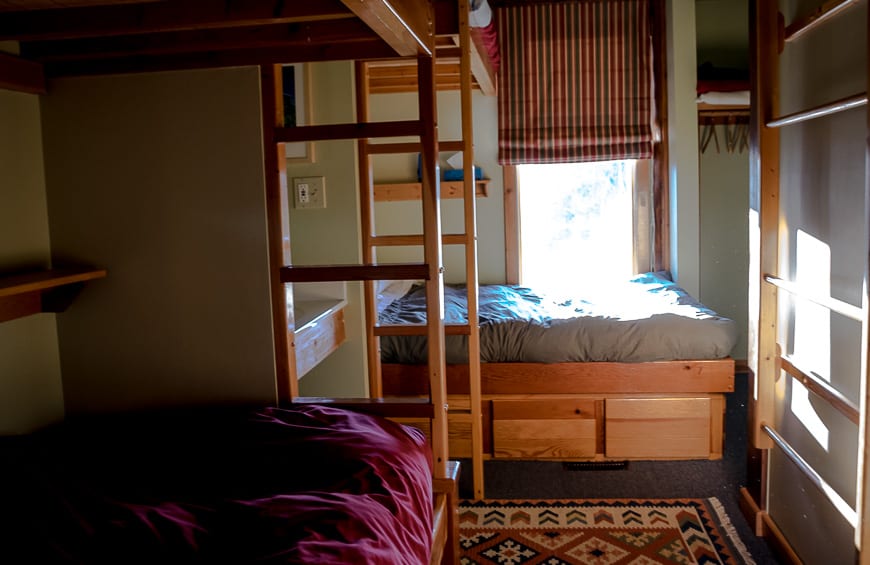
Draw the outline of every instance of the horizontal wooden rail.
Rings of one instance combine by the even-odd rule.
[[[796,19],[785,28],[785,32],[784,41],[789,42],[795,40],[824,23],[833,17],[858,4],[860,0],[834,0],[825,3],[809,15]]]
[[[790,114],[773,120],[767,123],[767,127],[772,128],[777,128],[829,115],[862,106],[867,104],[867,92],[858,94],[807,110]]]
[[[375,236],[371,238],[371,246],[391,247],[404,246],[421,246],[424,244],[422,235],[403,235]],[[464,245],[468,237],[464,234],[444,234],[442,237],[442,244],[447,245]]]
[[[796,379],[816,395],[829,403],[856,425],[859,425],[860,413],[860,409],[853,403],[832,386],[817,375],[811,372],[806,372],[797,367],[789,356],[780,356],[779,360],[784,371]]]
[[[424,324],[394,324],[392,325],[380,325],[374,327],[374,335],[379,336],[424,336],[428,334],[428,327]],[[445,335],[470,335],[470,326],[467,324],[444,324]]]
[[[43,65],[37,62],[25,60],[5,53],[0,53],[0,89],[5,89],[32,94],[47,94],[47,85]]]
[[[366,149],[369,154],[389,154],[418,153],[422,151],[420,142],[406,142],[404,143],[372,143],[368,144]],[[439,152],[457,152],[463,150],[462,141],[439,141]]]
[[[67,308],[81,288],[84,282],[106,276],[106,270],[86,267],[65,267],[0,276],[0,323],[43,312],[61,312]]]
[[[429,280],[429,266],[424,263],[409,263],[407,264],[382,264],[306,266],[287,266],[280,268],[281,283],[321,282],[376,280]]]
[[[772,428],[766,424],[762,423],[761,428],[767,434],[789,459],[821,492],[850,524],[856,528],[858,520],[856,511],[850,507],[848,503],[804,460],[790,444]]]
[[[373,187],[374,202],[420,201],[422,196],[422,184],[418,182],[404,183],[376,183]],[[443,199],[456,199],[464,197],[465,185],[463,180],[457,181],[441,181],[439,187],[439,196]],[[476,197],[488,197],[489,179],[478,179],[473,181]]]
[[[423,132],[423,124],[418,120],[407,120],[406,121],[376,122],[301,126],[280,128],[275,128],[275,141],[280,143],[310,141],[348,139],[363,139],[385,137],[420,136]]]
[[[0,297],[14,295],[34,291],[41,291],[65,285],[88,281],[94,279],[106,277],[106,270],[87,267],[61,267],[46,270],[10,275],[0,276]]]
[[[127,3],[108,6],[109,2],[80,2],[80,6],[72,7],[73,3],[55,2],[57,10],[46,11],[32,10],[4,13],[0,25],[0,40],[35,41],[75,39],[89,37],[103,37],[133,34],[147,34],[228,29],[269,24],[289,24],[300,22],[348,19],[356,16],[339,4],[304,2],[284,2],[277,9],[274,0],[248,0],[239,3],[227,4],[226,0],[196,0],[194,1]]]
[[[779,278],[775,276],[767,274],[764,278],[765,281],[780,289],[784,290],[798,297],[817,304],[839,314],[857,321],[863,321],[863,312],[861,308],[835,298],[828,296],[822,296],[802,288],[799,284]]]
[[[387,417],[422,418],[432,418],[434,414],[434,408],[430,400],[425,398],[339,398],[317,397],[297,397],[292,400],[292,405],[307,404],[325,405],[359,412]]]

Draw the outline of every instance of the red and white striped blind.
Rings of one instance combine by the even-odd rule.
[[[499,8],[496,13],[502,61],[499,76],[499,163],[504,164],[557,163],[626,159],[652,158],[653,130],[653,89],[651,24],[648,0],[584,0],[566,2],[525,4]]]

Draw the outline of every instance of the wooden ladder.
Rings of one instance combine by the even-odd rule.
[[[471,40],[468,22],[468,0],[459,0],[460,95],[462,140],[435,143],[436,158],[440,151],[461,152],[463,156],[463,233],[442,235],[439,244],[464,246],[468,315],[466,324],[452,324],[443,328],[447,335],[467,335],[469,367],[469,394],[465,398],[453,396],[448,418],[451,424],[471,430],[471,452],[454,452],[454,456],[471,457],[472,465],[474,498],[483,499],[484,493],[483,442],[478,311],[478,272],[476,218],[476,186],[474,174],[471,53]],[[367,139],[361,139],[358,144],[362,235],[363,241],[363,260],[368,263],[377,263],[377,247],[427,245],[425,235],[378,235],[375,223],[375,188],[372,155],[425,153],[428,148],[422,143],[372,143]],[[432,326],[378,325],[377,299],[374,281],[365,284],[365,309],[370,395],[382,397],[383,389],[379,339],[383,336],[432,335]],[[356,62],[357,120],[367,122],[370,118],[370,97],[369,62]],[[418,65],[420,106],[429,104],[430,90],[424,86],[430,70]],[[423,213],[424,223],[433,220],[427,215],[440,208],[430,205],[428,213],[424,199]],[[434,298],[427,290],[428,313],[432,311],[431,302]]]
[[[757,534],[770,536],[774,545],[791,560],[799,560],[768,512],[771,451],[788,461],[855,529],[855,545],[861,548],[860,563],[870,563],[870,497],[866,488],[870,467],[870,438],[868,434],[867,385],[870,350],[870,301],[867,284],[870,265],[864,264],[864,286],[860,306],[848,303],[788,277],[780,251],[788,249],[781,199],[791,187],[780,180],[788,159],[784,159],[786,147],[780,141],[782,129],[868,104],[866,92],[785,115],[780,115],[780,94],[786,87],[779,80],[793,69],[780,74],[780,62],[784,52],[814,29],[828,24],[838,15],[857,4],[854,0],[832,0],[787,25],[776,1],[757,1],[752,5],[751,16],[754,22],[752,41],[753,91],[751,124],[752,136],[751,146],[758,156],[751,162],[750,177],[753,210],[758,220],[749,228],[756,230],[755,257],[750,265],[750,295],[758,301],[750,314],[750,324],[758,330],[750,347],[750,363],[756,379],[754,397],[751,403],[751,435],[759,478],[751,488],[741,488],[742,503],[755,518]],[[842,497],[787,439],[785,429],[777,430],[778,381],[783,378],[799,382],[821,405],[823,401],[859,428],[857,506],[854,511]],[[791,308],[784,297],[797,304],[812,303],[843,319],[857,322],[861,328],[861,403],[857,406],[827,381],[808,368],[801,368],[801,352],[788,352],[788,345],[780,340],[784,329],[779,327]],[[870,180],[865,171],[864,200],[870,203]],[[863,231],[865,247],[869,216],[865,212]]]
[[[372,391],[369,399],[319,399],[335,406],[347,406],[357,410],[393,416],[430,419],[435,483],[451,481],[455,465],[448,465],[446,390],[444,351],[444,324],[442,312],[443,278],[441,249],[440,203],[438,197],[437,161],[438,153],[434,80],[434,56],[420,54],[417,58],[420,71],[419,119],[409,121],[284,127],[281,74],[280,66],[261,66],[264,149],[271,287],[278,397],[281,404],[317,401],[299,396],[295,349],[292,283],[309,282],[396,280],[420,279],[425,281],[427,298],[427,326],[430,399],[419,401],[388,402],[380,398],[379,391]],[[290,250],[289,204],[284,143],[339,139],[360,139],[364,145],[369,138],[390,137],[398,135],[419,136],[422,156],[423,250],[424,261],[420,263],[380,265],[368,261],[353,265],[300,266],[292,264]]]

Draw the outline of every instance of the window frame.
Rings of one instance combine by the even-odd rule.
[[[655,106],[655,125],[658,132],[658,138],[653,146],[653,157],[650,169],[652,192],[652,214],[653,224],[650,228],[651,253],[650,264],[654,270],[666,270],[670,269],[669,245],[668,156],[667,98],[666,83],[666,46],[665,35],[666,25],[664,0],[651,0],[653,35],[653,71]],[[503,176],[505,258],[505,278],[507,284],[520,284],[521,258],[518,186],[517,169],[515,165],[504,165],[502,168]]]

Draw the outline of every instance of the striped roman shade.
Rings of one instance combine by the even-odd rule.
[[[506,6],[498,9],[497,16],[502,61],[499,76],[499,163],[505,164],[556,163],[651,158],[653,137],[652,51],[649,0],[582,0],[554,3],[549,2]]]

